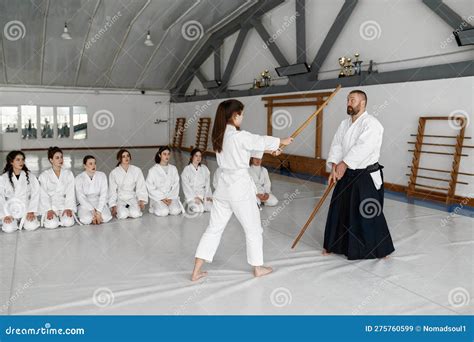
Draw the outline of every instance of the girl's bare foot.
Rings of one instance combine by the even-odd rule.
[[[261,277],[266,275],[272,272],[274,270],[270,267],[262,266],[255,266],[254,269],[254,276],[257,277]]]
[[[329,252],[325,249],[323,249],[322,255],[325,256],[327,256],[331,254],[330,252]]]
[[[196,273],[194,271],[191,278],[192,281],[196,281],[206,276],[207,276],[208,272],[202,272],[200,271]]]
[[[195,263],[191,278],[192,281],[196,281],[206,276],[207,274],[207,272],[203,272],[202,273],[201,268],[205,261],[204,260],[199,258],[195,258]]]

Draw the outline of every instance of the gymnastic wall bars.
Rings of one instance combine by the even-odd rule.
[[[315,159],[326,163],[321,158],[322,140],[323,110],[341,88],[341,84],[337,86],[333,92],[326,92],[308,93],[294,94],[275,96],[270,96],[262,97],[262,101],[266,102],[264,106],[267,108],[267,135],[273,135],[272,117],[274,108],[287,107],[316,106],[316,110],[308,117],[302,125],[295,130],[291,136],[295,138],[310,124],[312,120],[316,118],[315,133],[315,154],[314,158],[309,158],[301,156],[292,156],[282,154],[278,159],[280,163],[278,167],[284,167],[285,161],[288,165],[285,167],[289,169],[289,163],[292,158],[295,164],[307,164],[309,160],[306,159]],[[305,172],[309,170],[300,169],[295,171]],[[317,167],[319,171],[322,164],[318,163]]]
[[[461,153],[463,148],[474,148],[474,146],[464,145],[464,139],[471,139],[471,137],[465,137],[465,127],[468,119],[460,115],[457,116],[435,116],[419,117],[418,134],[410,134],[417,137],[415,142],[409,141],[408,144],[415,145],[413,149],[407,151],[413,152],[412,165],[407,167],[411,169],[411,173],[406,175],[410,177],[407,189],[407,196],[418,197],[445,202],[448,205],[452,204],[457,202],[455,193],[457,184],[467,185],[467,182],[462,182],[458,180],[458,175],[474,176],[474,174],[459,172],[459,169],[461,157],[466,157],[469,155]],[[420,167],[421,154],[443,155],[454,156],[450,170],[446,170]],[[451,127],[459,128],[458,135],[439,135],[425,134],[426,123],[431,120],[439,120],[452,121]],[[450,173],[449,179],[419,175],[419,170],[441,173]],[[449,187],[443,187],[424,184],[418,182],[418,178],[441,182],[447,182]],[[454,152],[446,152],[422,150],[422,146],[454,148]],[[425,137],[429,138],[444,139],[455,139],[455,143],[432,143],[424,141]],[[447,192],[439,192],[439,190]]]

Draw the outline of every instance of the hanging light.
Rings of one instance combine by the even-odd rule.
[[[145,45],[149,47],[154,46],[154,44],[152,40],[151,39],[150,31],[147,32],[146,40],[144,42]]]
[[[61,38],[65,40],[69,40],[72,39],[72,38],[68,31],[67,23],[65,23],[63,33],[61,34]]]

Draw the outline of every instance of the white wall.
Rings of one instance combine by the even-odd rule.
[[[472,47],[458,47],[452,35],[453,29],[419,0],[360,0],[351,15],[321,68],[318,79],[327,79],[336,78],[338,74],[338,58],[342,56],[353,57],[354,53],[359,52],[364,64],[372,60],[377,63],[377,68],[380,72],[440,64],[474,59]],[[230,89],[249,89],[253,81],[264,69],[268,69],[274,78],[278,77],[274,70],[278,64],[256,31],[252,28],[247,36],[232,74],[229,85]],[[306,0],[306,32],[307,62],[311,64],[344,1],[340,0]],[[263,23],[270,35],[276,35],[275,42],[291,65],[296,62],[296,49],[295,0],[289,0],[263,16]],[[474,26],[474,8],[472,0],[447,0],[446,3],[470,24]],[[222,49],[222,67],[224,70],[239,32],[225,39]],[[201,67],[202,73],[212,80],[214,73],[214,62],[212,56]],[[195,80],[188,89],[187,94],[192,94],[195,90],[204,90],[199,81]],[[286,84],[287,78],[275,81],[275,84]]]
[[[49,139],[21,140],[21,132],[4,134],[0,135],[0,150],[6,150],[28,148],[46,148],[52,145],[57,145],[61,147],[92,147],[153,145],[166,144],[168,140],[169,123],[153,124],[156,119],[167,120],[169,115],[169,94],[161,92],[147,92],[144,96],[138,92],[101,90],[97,93],[91,90],[74,90],[35,88],[0,88],[0,106],[17,105],[57,106],[66,105],[86,106],[89,115],[88,122],[88,137],[84,140],[62,139]],[[113,125],[105,129],[100,129],[106,122],[97,121],[93,122],[94,113],[99,111],[107,111],[111,113],[109,124],[113,121]],[[99,118],[99,113],[94,117]]]
[[[422,116],[447,116],[454,111],[465,113],[471,120],[474,107],[473,101],[474,77],[462,78],[368,86],[360,88],[368,93],[368,111],[379,119],[385,128],[384,139],[380,161],[385,167],[385,182],[405,185],[408,183],[407,166],[411,164],[412,153],[407,151],[414,145],[407,145],[407,141],[415,141],[410,135],[417,132],[418,118]],[[194,145],[197,119],[202,116],[214,117],[217,106],[223,100],[211,100],[199,102],[172,104],[173,117],[187,117],[189,126],[185,133],[184,146]],[[322,156],[326,159],[332,138],[340,122],[347,117],[345,103],[348,92],[355,88],[343,88],[324,111]],[[266,109],[260,96],[238,98],[245,104],[243,129],[262,134],[266,134]],[[291,154],[314,156],[314,124],[305,130],[288,150]],[[300,107],[298,108],[280,108],[288,110],[293,124],[283,130],[274,130],[274,135],[282,137],[290,134],[311,112],[310,108]],[[421,166],[450,170],[452,158],[432,155],[422,155]],[[453,130],[444,121],[427,126],[426,134],[453,134]],[[474,177],[460,176],[460,180],[467,182],[471,185],[458,185],[456,194],[474,196]],[[473,149],[463,149],[470,157],[462,157],[460,172],[474,173]],[[466,130],[466,136],[474,137],[474,125],[471,121]],[[421,183],[444,187],[448,184],[422,180]],[[432,174],[426,172],[422,174],[433,177],[448,178],[447,174]],[[453,152],[450,148],[439,149],[426,147],[427,150]],[[451,139],[437,140],[441,143],[454,143]],[[474,146],[473,139],[467,139],[464,144]]]

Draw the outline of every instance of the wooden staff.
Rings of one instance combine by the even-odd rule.
[[[318,203],[316,207],[315,207],[307,221],[292,244],[291,248],[294,249],[297,244],[302,237],[308,227],[320,208],[323,204],[336,182],[334,180],[327,188]]]
[[[337,86],[333,92],[329,96],[317,109],[298,129],[294,131],[291,135],[292,138],[296,138],[310,123],[313,119],[317,117],[327,105],[329,102],[336,94],[341,88],[342,87],[341,85],[337,85]],[[281,149],[285,146],[281,144],[279,148]]]

